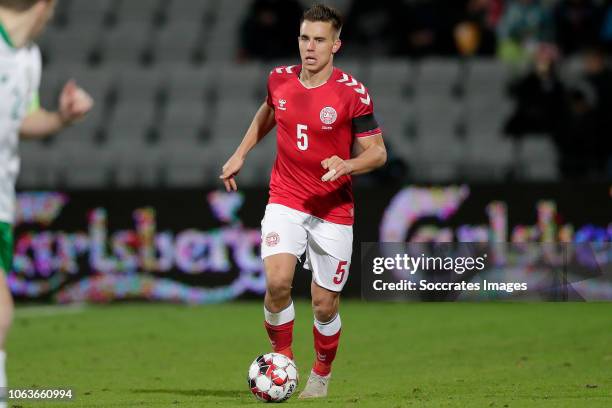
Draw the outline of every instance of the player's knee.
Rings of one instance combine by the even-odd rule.
[[[327,322],[331,320],[337,313],[338,309],[337,302],[333,299],[319,298],[312,300],[312,306],[314,315],[316,319],[320,322]]]
[[[291,284],[283,281],[276,281],[272,280],[267,282],[267,291],[272,300],[277,301],[283,301],[289,299],[291,294]]]

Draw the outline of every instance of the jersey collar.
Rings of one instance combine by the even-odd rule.
[[[9,35],[1,21],[0,22],[0,35],[7,44],[9,47],[14,49],[15,47]]]
[[[297,80],[300,84],[303,87],[308,90],[313,89],[317,89],[322,87],[326,85],[338,77],[338,69],[334,66],[330,76],[326,81],[316,86],[312,87],[307,87],[300,79],[300,75],[303,68],[303,66],[299,65],[295,76]]]

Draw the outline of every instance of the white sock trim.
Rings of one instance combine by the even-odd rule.
[[[314,321],[314,325],[318,332],[324,336],[331,336],[335,335],[340,331],[341,327],[341,320],[339,312],[333,319],[325,323],[319,322],[315,317]]]
[[[264,304],[264,311],[265,321],[269,324],[273,326],[277,326],[285,324],[295,320],[295,311],[293,301],[286,308],[277,313],[269,312]]]

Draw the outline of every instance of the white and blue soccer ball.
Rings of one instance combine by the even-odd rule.
[[[284,355],[276,353],[270,353],[258,356],[249,367],[247,379],[250,390],[257,399],[263,402],[282,402],[287,400],[291,396],[298,386],[298,373],[296,365],[293,360]]]

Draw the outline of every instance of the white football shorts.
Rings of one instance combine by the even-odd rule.
[[[299,260],[305,253],[304,268],[312,271],[313,280],[318,285],[333,292],[341,292],[348,278],[352,251],[353,231],[352,226],[333,223],[279,204],[268,204],[262,222],[262,236],[261,255],[262,259],[272,255],[283,253],[294,254]]]

